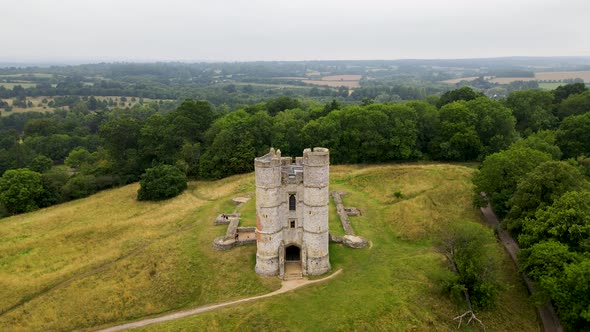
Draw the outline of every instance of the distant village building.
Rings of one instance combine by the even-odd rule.
[[[264,156],[255,159],[256,195],[256,215],[257,221],[256,232],[257,250],[255,271],[260,274],[269,276],[278,275],[282,277],[299,273],[303,276],[308,275],[320,275],[330,270],[329,253],[328,207],[329,199],[329,150],[325,148],[304,149],[302,157],[298,157],[294,160],[290,157],[281,157],[281,151],[272,149]]]

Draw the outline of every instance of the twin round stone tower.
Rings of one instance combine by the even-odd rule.
[[[329,149],[316,147],[312,150],[304,149],[302,157],[298,157],[294,160],[290,157],[281,157],[281,152],[271,148],[269,153],[255,159],[256,195],[256,233],[257,249],[255,270],[259,274],[269,276],[277,275],[284,277],[287,269],[298,271],[303,275],[320,275],[330,270],[329,253],[328,205],[329,201]]]

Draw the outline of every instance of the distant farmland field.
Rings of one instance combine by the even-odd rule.
[[[462,81],[470,81],[474,80],[478,78],[477,76],[473,77],[468,77],[452,79],[441,81],[442,83],[455,84],[456,84]]]
[[[539,79],[532,77],[499,77],[501,78],[496,78],[489,80],[490,82],[502,84],[508,84],[515,81],[534,81]]]
[[[359,81],[362,77],[362,75],[335,75],[331,76],[326,76],[322,77],[322,80],[325,81]]]
[[[42,100],[45,99],[49,102],[55,100],[51,97],[47,96],[39,96],[37,97],[26,97],[27,101],[31,101],[34,106],[25,108],[18,107],[14,107],[11,112],[6,112],[4,109],[0,108],[0,116],[8,116],[15,113],[36,112],[50,112],[55,110],[55,107],[51,107],[46,104],[42,103]],[[130,107],[137,103],[141,98],[137,97],[133,97],[127,96],[127,102],[121,102],[121,96],[95,96],[96,100],[107,101],[111,99],[118,104],[113,106],[124,107]],[[14,98],[3,98],[5,99],[0,99],[6,102],[12,106]],[[158,99],[143,98],[143,102],[146,103],[158,101]],[[69,109],[68,106],[62,106],[61,108],[65,109]],[[163,101],[172,101],[167,99],[163,99]],[[0,83],[1,86],[4,83]]]
[[[539,83],[539,88],[545,90],[553,90],[560,86],[565,85],[565,83]]]
[[[339,81],[317,80],[303,80],[302,82],[309,84],[322,86],[337,87],[344,86],[350,88],[355,88],[360,87],[359,81]]]
[[[331,76],[324,76],[319,80],[303,80],[301,81],[308,84],[324,86],[337,87],[344,86],[350,88],[356,88],[361,86],[359,82],[363,75],[333,75]]]
[[[2,86],[7,89],[13,89],[14,86],[19,85],[25,88],[35,87],[37,83],[21,82],[15,83],[11,82],[11,83],[0,82],[0,86]]]
[[[566,71],[562,72],[540,72],[535,74],[535,78],[538,80],[556,80],[569,79],[580,78],[584,80],[584,82],[590,82],[590,71]]]
[[[514,81],[531,81],[535,80],[540,81],[547,81],[571,79],[579,78],[588,84],[590,81],[590,71],[563,71],[561,72],[539,72],[535,73],[535,77],[502,77],[491,79],[490,82],[502,84],[507,84]],[[464,80],[469,81],[477,79],[479,77],[466,77],[464,78],[460,78],[441,81],[443,83],[456,84]]]

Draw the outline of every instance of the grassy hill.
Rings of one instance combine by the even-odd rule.
[[[110,325],[151,315],[270,292],[280,287],[279,279],[260,277],[254,273],[255,246],[241,247],[219,253],[212,248],[212,238],[225,234],[225,226],[213,226],[213,219],[219,213],[233,211],[231,198],[255,191],[253,173],[211,182],[193,182],[182,196],[163,202],[153,203],[135,201],[137,184],[98,193],[94,196],[27,214],[0,220],[0,330],[71,330]],[[457,324],[451,319],[465,311],[464,307],[452,303],[441,291],[435,279],[447,269],[443,257],[434,250],[431,238],[443,227],[452,222],[480,222],[478,211],[471,206],[470,177],[473,171],[470,167],[442,164],[405,164],[384,166],[335,166],[331,168],[331,189],[348,191],[344,204],[361,208],[364,216],[351,218],[354,230],[374,243],[371,249],[354,250],[330,244],[332,267],[344,271],[335,279],[276,297],[148,327],[144,330],[398,330],[454,330]],[[504,269],[502,277],[507,285],[495,309],[479,313],[488,330],[539,330],[534,309],[528,304],[526,292],[509,260],[498,244],[496,253],[502,257]],[[244,225],[254,225],[254,204],[253,199],[243,207]],[[333,212],[330,219],[331,233],[343,233]],[[331,212],[336,211],[331,201]]]

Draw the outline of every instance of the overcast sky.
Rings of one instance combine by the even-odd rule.
[[[21,61],[53,60],[117,61],[181,60],[185,61],[286,60],[439,58],[458,58],[512,56],[590,55],[590,0],[357,0],[191,0],[0,0],[0,60]]]

